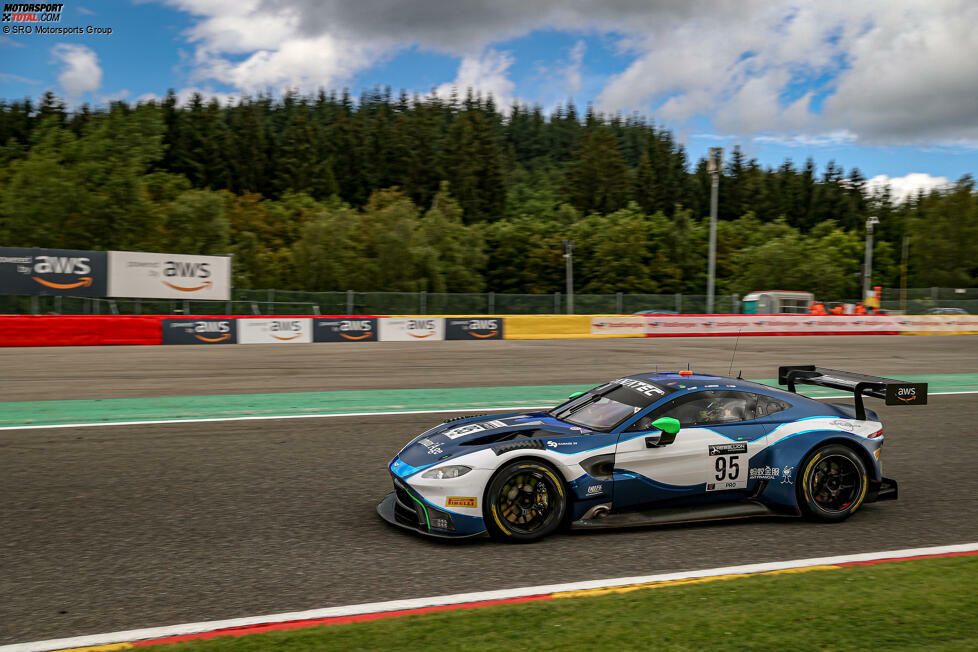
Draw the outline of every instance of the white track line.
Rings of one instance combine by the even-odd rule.
[[[403,610],[475,602],[501,600],[569,591],[609,588],[618,586],[704,577],[747,574],[814,566],[909,557],[978,551],[978,542],[962,544],[855,554],[753,564],[651,575],[568,583],[397,600],[250,617],[167,626],[0,646],[0,652],[40,652],[77,647],[101,645],[199,633],[235,627]]]
[[[159,424],[270,420],[316,418],[328,418],[362,416],[374,416],[445,413],[491,411],[520,411],[553,408],[554,404],[542,406],[475,407],[452,409],[402,410],[398,411],[379,411],[335,413],[285,415],[264,415],[233,417],[195,418],[159,420],[92,422],[69,424],[53,424],[0,427],[0,431],[5,430],[19,430],[113,426]]]
[[[25,430],[140,425],[245,421],[289,419],[350,417],[421,414],[492,411],[517,411],[545,409],[553,408],[555,404],[533,406],[531,405],[495,407],[484,407],[476,406],[463,408],[386,411],[373,411],[341,413],[304,414],[282,415],[263,415],[249,416],[148,420],[118,421],[12,426],[0,426],[0,431],[13,430]],[[928,396],[978,394],[978,389],[967,391],[931,392]],[[810,397],[818,400],[852,398],[851,394]]]

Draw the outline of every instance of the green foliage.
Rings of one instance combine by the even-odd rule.
[[[703,158],[691,165],[672,133],[637,116],[604,116],[589,108],[582,118],[572,103],[545,117],[541,108],[515,104],[504,117],[491,97],[393,97],[387,88],[366,92],[355,102],[348,93],[248,97],[226,105],[197,95],[181,106],[172,92],[161,101],[132,106],[119,102],[94,110],[84,106],[72,113],[50,92],[36,102],[0,102],[0,241],[3,245],[233,254],[235,287],[318,290],[547,293],[564,290],[563,239],[574,239],[576,290],[587,293],[705,293],[710,181]],[[952,187],[895,206],[886,191],[868,195],[862,173],[830,163],[821,174],[812,160],[766,170],[734,147],[720,181],[716,287],[722,293],[778,288],[815,291],[824,300],[858,298],[866,216],[878,215],[873,264],[874,284],[899,285],[902,243],[909,237],[909,285],[978,287],[978,199],[971,176]]]

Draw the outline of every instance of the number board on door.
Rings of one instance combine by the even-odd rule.
[[[733,490],[746,488],[748,477],[748,459],[746,443],[725,443],[723,444],[709,444],[708,449],[709,453],[708,458],[709,462],[706,475],[706,491]]]

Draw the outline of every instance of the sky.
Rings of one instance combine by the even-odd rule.
[[[0,39],[0,99],[36,98],[49,89],[73,107],[116,100],[143,101],[161,97],[172,87],[182,99],[197,91],[229,102],[243,94],[349,88],[355,94],[381,85],[423,94],[470,88],[492,94],[503,108],[514,101],[542,106],[547,113],[572,100],[582,111],[589,103],[605,114],[636,112],[674,131],[695,161],[712,146],[739,147],[763,166],[777,167],[788,157],[798,166],[811,156],[821,173],[831,159],[848,171],[856,167],[875,184],[890,184],[896,196],[952,182],[966,174],[978,175],[978,5],[970,0],[772,2],[768,0],[244,0],[65,0],[60,21],[33,24],[82,28],[82,34],[14,33],[17,23],[5,21]],[[87,27],[102,28],[103,33],[84,33]]]

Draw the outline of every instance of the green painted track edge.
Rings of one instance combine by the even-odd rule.
[[[557,404],[575,392],[588,389],[592,384],[488,387],[333,391],[140,398],[115,398],[84,400],[61,400],[0,402],[0,428],[34,425],[87,424],[137,421],[184,420],[270,416],[290,416],[392,412],[511,408],[516,411],[531,407]],[[902,379],[913,382],[928,382],[930,392],[978,392],[978,374],[902,375]],[[838,395],[838,390],[806,386],[802,393],[815,398]],[[761,383],[777,386],[776,379],[759,379]]]

